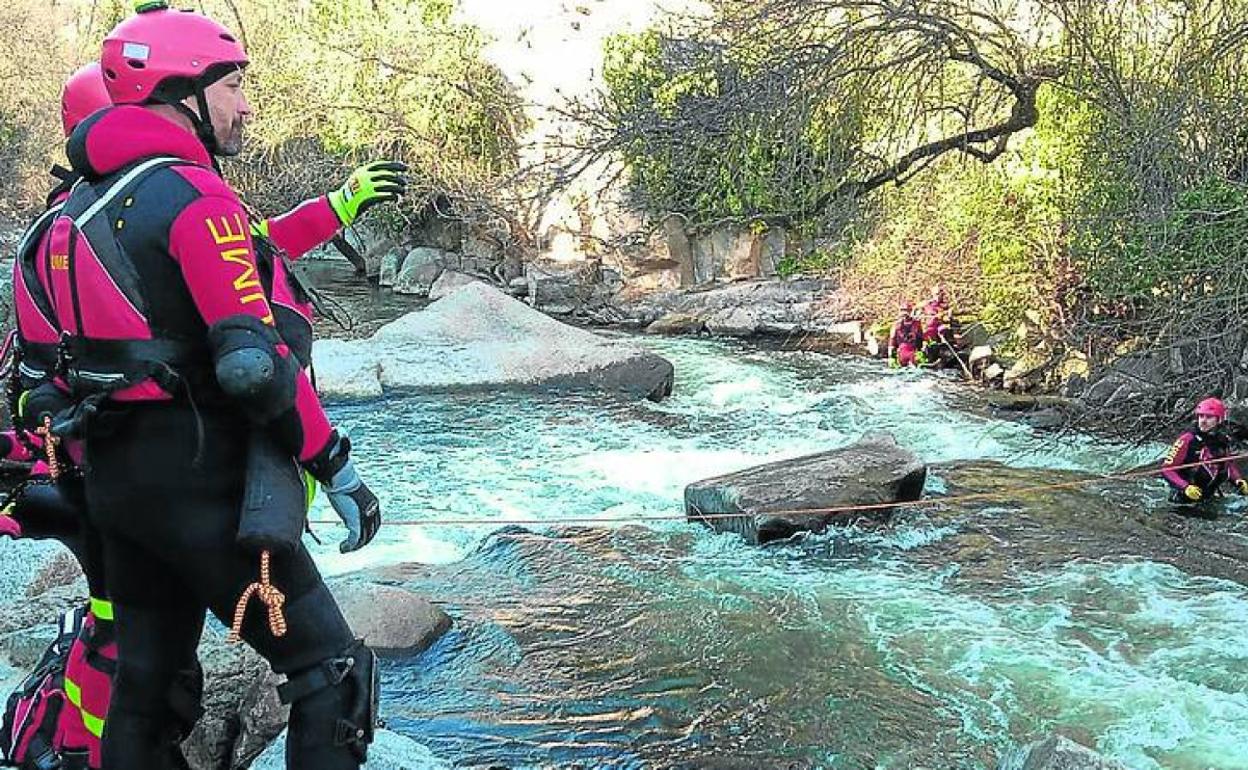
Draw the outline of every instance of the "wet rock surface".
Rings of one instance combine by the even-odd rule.
[[[821,532],[832,524],[849,524],[862,518],[884,520],[892,513],[890,508],[876,508],[866,511],[835,511],[840,507],[870,506],[917,499],[923,490],[926,468],[916,455],[898,445],[892,435],[872,434],[844,448],[772,463],[693,483],[685,489],[686,515],[691,522],[702,522],[719,531],[738,532],[750,542],[760,544],[789,537],[797,532]]]

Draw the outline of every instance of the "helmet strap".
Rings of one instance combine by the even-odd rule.
[[[149,101],[172,107],[187,119],[191,124],[197,137],[212,157],[216,157],[219,149],[209,110],[204,84],[196,80],[190,87],[190,95],[186,91],[176,92],[154,93]],[[194,96],[198,113],[186,105],[183,100],[189,96]]]

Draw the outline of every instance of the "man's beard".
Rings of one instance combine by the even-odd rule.
[[[219,137],[218,141],[217,154],[220,156],[231,157],[236,156],[241,153],[243,145],[244,126],[242,120],[233,121],[223,140]]]

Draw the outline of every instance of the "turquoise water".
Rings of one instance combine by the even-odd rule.
[[[1109,446],[1083,438],[1051,439],[1027,428],[958,410],[966,395],[953,383],[928,375],[888,372],[871,361],[762,350],[703,340],[643,340],[677,365],[677,393],[662,405],[536,394],[425,395],[334,408],[334,419],[352,434],[362,472],[377,491],[391,521],[489,521],[488,525],[388,526],[370,549],[344,558],[327,542],[317,556],[329,573],[407,562],[406,580],[451,613],[457,627],[421,659],[387,664],[385,711],[390,723],[459,767],[994,767],[1012,747],[1058,730],[1135,768],[1248,768],[1248,591],[1241,584],[1192,575],[1130,554],[1030,564],[984,578],[984,567],[958,563],[964,544],[1017,563],[1016,545],[985,541],[976,517],[1009,518],[1009,508],[907,518],[891,530],[839,532],[784,546],[761,548],[675,520],[628,526],[614,519],[680,515],[683,485],[722,472],[844,445],[869,430],[887,430],[927,460],[996,459],[1014,466],[1108,472],[1155,460],[1163,448]],[[523,531],[496,529],[514,519],[547,521]],[[584,519],[580,527],[555,526],[563,519]],[[332,517],[320,502],[313,517]]]

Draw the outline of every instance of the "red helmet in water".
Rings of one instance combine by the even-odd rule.
[[[81,121],[95,112],[111,105],[111,100],[106,89],[100,66],[97,62],[92,62],[80,68],[72,74],[64,86],[61,96],[61,111],[64,133],[67,138]]]
[[[225,26],[196,12],[170,10],[163,2],[153,2],[140,7],[138,13],[117,25],[104,39],[100,63],[109,95],[115,104],[142,104],[155,101],[174,103],[193,95],[230,72],[246,65],[249,59],[241,43]]]
[[[1196,406],[1195,413],[1196,417],[1203,416],[1210,416],[1222,420],[1226,418],[1227,414],[1227,409],[1223,401],[1217,398],[1211,397],[1203,400]]]

